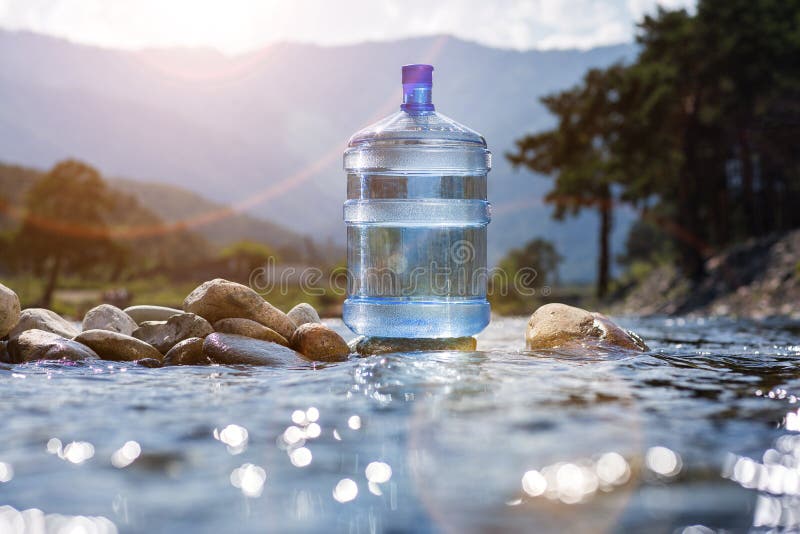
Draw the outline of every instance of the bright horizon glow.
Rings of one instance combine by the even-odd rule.
[[[278,42],[299,42],[323,45],[343,45],[369,41],[387,41],[419,36],[447,35],[493,47],[519,50],[573,48],[583,49],[633,41],[635,22],[658,7],[694,9],[695,0],[501,0],[490,2],[479,0],[442,0],[434,3],[423,0],[231,0],[225,1],[205,0],[0,0],[0,29],[26,30],[68,39],[75,42],[112,48],[131,49],[181,47],[213,48],[227,54],[245,53]]]

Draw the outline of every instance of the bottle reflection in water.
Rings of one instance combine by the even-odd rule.
[[[487,300],[486,227],[489,222],[486,180],[492,158],[481,135],[435,111],[431,96],[433,67],[429,65],[408,65],[403,67],[403,102],[400,111],[357,133],[351,138],[344,156],[344,165],[348,178],[344,215],[348,234],[348,297],[344,305],[344,321],[356,333],[372,336],[426,338],[467,336],[480,332],[489,322],[490,307]]]

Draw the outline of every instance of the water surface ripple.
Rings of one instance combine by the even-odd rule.
[[[356,359],[311,371],[244,367],[178,367],[151,369],[111,361],[80,365],[30,364],[0,367],[0,528],[31,521],[31,507],[41,510],[48,525],[88,520],[96,532],[294,532],[315,531],[378,532],[633,532],[755,532],[800,529],[800,345],[798,324],[781,322],[757,323],[720,319],[620,319],[649,342],[652,352],[579,354],[554,351],[531,353],[523,351],[524,318],[496,319],[479,338],[479,352],[397,354]],[[331,324],[344,334],[342,323]]]

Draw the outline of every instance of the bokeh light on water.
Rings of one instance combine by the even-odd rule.
[[[238,367],[185,367],[147,369],[124,363],[63,366],[48,364],[0,366],[4,402],[0,404],[0,502],[3,521],[19,524],[19,516],[77,525],[89,532],[227,532],[262,532],[266,526],[281,532],[328,531],[378,532],[414,529],[421,532],[708,532],[800,527],[800,427],[798,416],[797,330],[791,325],[762,326],[721,320],[641,321],[627,323],[646,337],[654,351],[647,354],[562,355],[557,352],[527,353],[521,350],[525,319],[498,319],[480,338],[479,348],[493,348],[487,352],[387,355],[353,360],[312,371]]]

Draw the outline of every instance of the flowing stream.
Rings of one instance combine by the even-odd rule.
[[[42,363],[0,367],[0,532],[11,532],[36,522],[53,528],[81,526],[89,533],[123,532],[427,532],[759,532],[800,529],[800,327],[795,323],[757,323],[720,319],[619,319],[649,342],[651,353],[596,353],[524,352],[525,318],[496,318],[479,339],[479,351],[397,354],[354,359],[309,371],[246,367],[175,367],[152,369],[107,361],[67,366]],[[330,322],[340,333],[347,332],[340,322]]]

